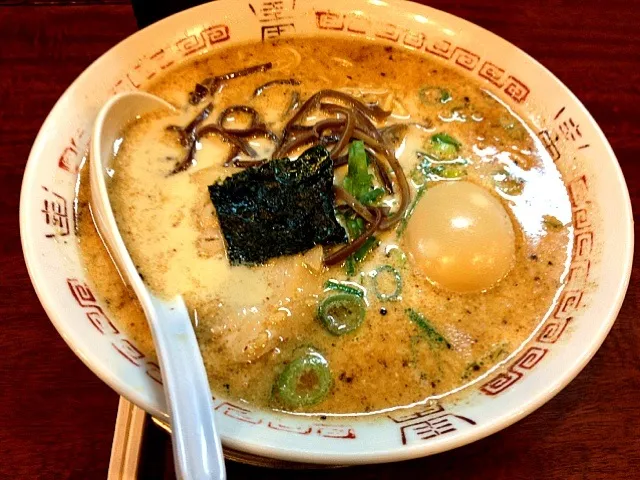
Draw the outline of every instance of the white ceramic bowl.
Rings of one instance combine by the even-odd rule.
[[[92,124],[101,105],[116,92],[144,87],[145,82],[182,61],[239,42],[302,34],[366,38],[384,45],[404,46],[465,73],[500,97],[528,120],[564,175],[573,207],[575,234],[572,265],[560,301],[526,347],[510,358],[500,372],[478,381],[462,399],[364,418],[344,417],[338,419],[285,415],[237,405],[223,398],[215,398],[219,429],[225,446],[251,454],[292,461],[329,464],[371,463],[405,459],[437,453],[477,440],[507,426],[535,410],[571,381],[597,351],[615,320],[629,280],[633,249],[633,223],[628,192],[615,156],[603,134],[581,103],[546,69],[517,48],[489,32],[451,15],[409,2],[373,0],[285,0],[281,2],[221,0],[174,15],[127,38],[96,61],[69,87],[48,116],[32,148],[23,182],[20,209],[20,221],[23,249],[32,281],[43,306],[60,334],[85,364],[117,392],[159,418],[167,418],[158,366],[143,355],[114,321],[99,294],[87,285],[74,234],[73,201],[78,167],[86,151]]]

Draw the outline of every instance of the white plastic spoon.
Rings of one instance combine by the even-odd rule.
[[[129,254],[121,236],[111,207],[105,179],[105,175],[114,154],[114,143],[120,136],[127,123],[146,113],[164,108],[174,110],[173,106],[158,97],[142,92],[122,93],[110,99],[100,110],[94,126],[91,144],[90,177],[92,210],[97,222],[99,230],[124,279],[134,290],[143,308],[150,326],[161,369],[164,388],[172,427],[174,460],[178,478],[185,480],[226,479],[221,443],[215,427],[212,399],[204,365],[187,309],[181,296],[166,300],[157,297],[144,284]]]

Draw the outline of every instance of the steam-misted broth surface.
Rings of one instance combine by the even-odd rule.
[[[109,193],[122,235],[145,283],[162,296],[183,295],[192,313],[213,392],[262,406],[286,408],[272,398],[273,386],[283,369],[304,348],[313,347],[327,359],[333,381],[327,398],[303,411],[342,413],[366,412],[406,405],[458,389],[503,360],[524,343],[551,308],[561,285],[571,243],[571,208],[559,172],[525,126],[476,82],[414,52],[353,41],[318,38],[289,40],[228,48],[178,68],[149,86],[148,90],[179,106],[179,114],[160,112],[132,124],[125,133],[114,161]],[[394,112],[385,123],[419,122],[421,127],[409,127],[395,153],[412,184],[412,201],[425,186],[425,198],[443,182],[470,182],[481,187],[506,209],[515,233],[515,262],[506,277],[484,292],[458,293],[429,282],[408,242],[405,224],[376,236],[380,244],[357,265],[356,275],[348,276],[343,265],[323,267],[320,246],[301,254],[276,258],[261,266],[230,266],[207,186],[241,169],[223,166],[229,146],[213,137],[198,143],[197,165],[175,175],[168,175],[185,152],[167,125],[186,125],[207,104],[188,105],[188,92],[204,78],[271,61],[275,68],[227,82],[213,98],[214,110],[205,124],[213,123],[227,106],[242,104],[256,108],[269,128],[279,133],[285,124],[293,90],[304,100],[325,88],[338,89]],[[79,238],[88,274],[120,325],[126,328],[144,351],[152,352],[152,344],[143,314],[121,281],[96,232],[88,208],[89,187],[86,166],[82,169],[79,196]],[[324,288],[329,279],[354,282],[365,290],[366,314],[362,324],[355,332],[340,336],[331,335],[317,318],[317,303],[330,294]],[[455,158],[435,163],[426,175],[414,175],[423,158],[419,154],[436,133],[445,133],[461,144]],[[401,293],[398,299],[382,299],[375,293],[390,288],[379,267],[388,265],[401,275]],[[254,97],[254,89],[272,79],[297,79],[299,86],[275,86]],[[413,231],[429,229],[429,216],[411,219]],[[441,344],[413,318],[415,314],[428,321],[429,328],[447,342]],[[269,156],[268,142],[256,139],[251,144]],[[456,173],[439,175],[438,167],[453,167]],[[336,171],[337,183],[346,172],[346,166]],[[239,126],[245,121],[240,114],[236,120]]]

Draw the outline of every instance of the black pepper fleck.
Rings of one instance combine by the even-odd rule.
[[[383,316],[387,314],[387,309],[385,307],[381,307],[379,311],[382,316],[383,314]]]
[[[534,261],[537,261],[538,260],[538,256],[535,254],[531,254],[529,258]]]

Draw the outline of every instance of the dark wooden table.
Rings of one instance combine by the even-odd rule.
[[[1,270],[0,281],[0,478],[85,479],[106,478],[118,397],[77,359],[49,323],[30,283],[21,252],[18,224],[18,199],[24,166],[32,143],[41,124],[58,97],[79,73],[112,45],[137,30],[130,5],[122,1],[0,1],[0,187]],[[351,479],[388,478],[561,479],[640,478],[640,269],[636,260],[627,297],[615,327],[596,356],[576,380],[550,402],[519,423],[482,441],[444,454],[403,463],[314,472],[270,471],[229,462],[229,478],[314,478]],[[527,51],[557,75],[586,105],[608,137],[624,170],[636,213],[640,208],[640,5],[637,0],[535,0],[515,2],[496,0],[433,0],[428,3],[487,28]]]

